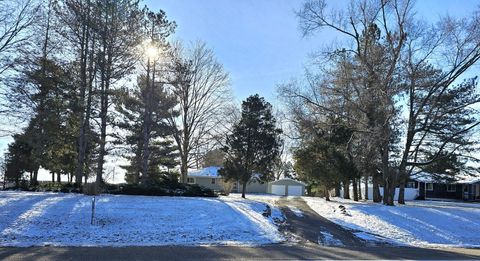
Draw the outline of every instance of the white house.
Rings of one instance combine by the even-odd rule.
[[[254,178],[253,177],[246,187],[246,193],[267,193],[279,195],[305,195],[305,184],[291,179],[283,179],[267,183],[268,182],[262,182]],[[215,166],[214,166],[196,170],[189,170],[187,177],[187,183],[192,184],[197,184],[211,189],[217,191],[223,191],[223,178],[219,176],[218,171],[221,167]],[[232,192],[241,192],[241,184],[238,182],[234,182]]]

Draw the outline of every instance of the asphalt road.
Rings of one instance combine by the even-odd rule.
[[[280,244],[258,247],[213,246],[203,247],[168,246],[152,247],[134,247],[116,248],[108,247],[104,248],[90,247],[42,247],[20,248],[0,248],[0,260],[86,260],[90,261],[97,260],[290,260],[335,259],[425,259],[431,260],[450,259],[480,259],[480,249],[428,249],[405,247],[357,247],[351,248],[329,247],[311,244],[299,245],[283,245]]]

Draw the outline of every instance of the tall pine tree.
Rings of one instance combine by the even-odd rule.
[[[175,152],[176,148],[171,137],[173,130],[167,123],[167,118],[174,112],[173,108],[177,103],[174,97],[167,94],[162,84],[157,82],[153,84],[153,88],[147,88],[147,80],[145,76],[141,76],[138,80],[138,88],[133,91],[123,91],[118,94],[117,111],[122,115],[116,125],[127,132],[125,136],[117,136],[117,143],[125,144],[125,157],[129,160],[129,164],[122,167],[127,170],[126,177],[126,182],[136,184],[141,183],[145,184],[157,181],[168,174],[165,170],[172,169],[177,165]],[[150,138],[148,144],[148,172],[143,172],[144,147],[145,145],[143,136],[145,124],[145,113],[149,113],[149,121],[151,121],[148,134]]]
[[[239,181],[242,185],[242,197],[245,198],[246,185],[252,178],[256,178],[262,181],[267,181],[272,179],[274,161],[278,156],[281,143],[279,136],[282,132],[276,125],[276,121],[272,114],[272,106],[257,94],[249,97],[242,104],[242,116],[239,122],[235,125],[232,133],[227,138],[227,144],[224,150],[227,154],[224,166],[219,172],[227,181],[232,180]]]

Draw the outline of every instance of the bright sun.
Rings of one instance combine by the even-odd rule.
[[[148,57],[149,58],[154,59],[158,57],[158,48],[154,47],[156,46],[151,45],[149,46],[148,46],[146,50],[146,54]]]

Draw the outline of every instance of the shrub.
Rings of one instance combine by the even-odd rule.
[[[134,184],[125,184],[119,185],[118,189],[112,190],[108,190],[107,192],[113,194],[138,195],[155,196],[180,196],[197,197],[195,196],[204,197],[214,197],[216,196],[213,190],[197,185],[187,185],[183,184],[176,182],[178,183],[164,184],[140,185]]]
[[[100,194],[101,190],[101,188],[96,184],[98,183],[88,183],[83,186],[83,192],[85,195],[89,195],[92,196]]]
[[[228,196],[231,192],[233,190],[234,184],[234,183],[229,181],[225,181],[222,179],[221,179],[220,183],[223,189],[223,193]]]

